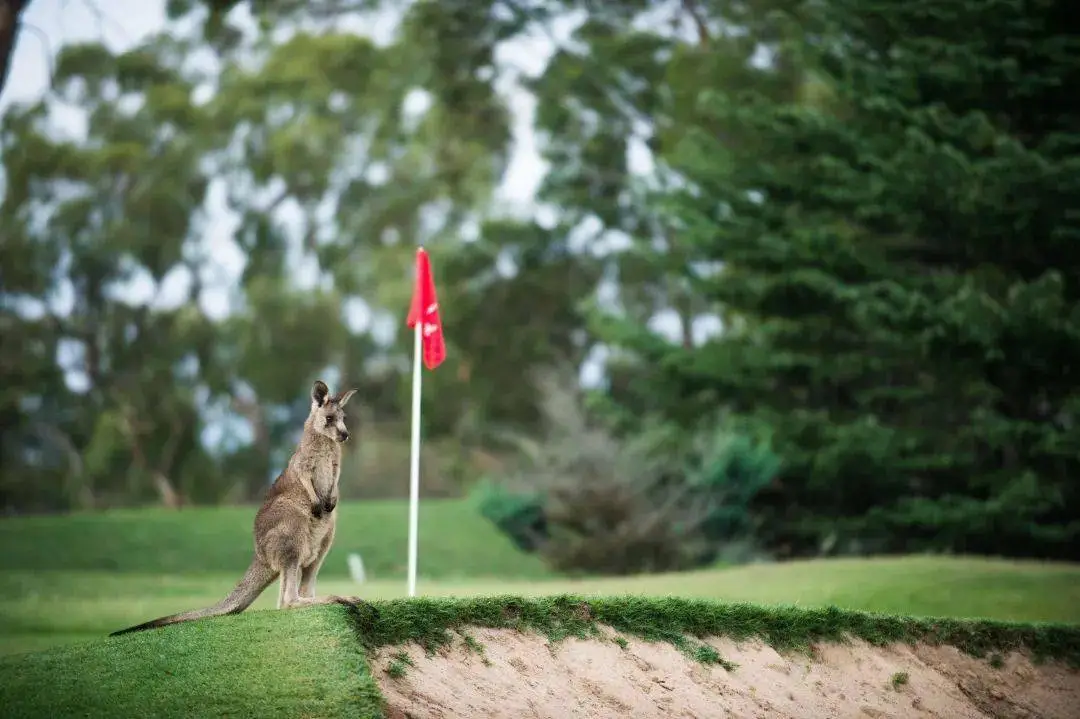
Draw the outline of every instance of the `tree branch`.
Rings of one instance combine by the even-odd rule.
[[[708,26],[705,19],[702,15],[694,0],[682,0],[682,5],[689,15],[694,23],[698,33],[699,43],[702,47],[709,45],[710,37]]]
[[[142,473],[150,476],[161,498],[163,505],[171,509],[178,509],[185,503],[182,495],[175,489],[166,472],[170,467],[179,439],[179,435],[182,425],[179,419],[174,417],[171,426],[172,432],[160,459],[158,466],[151,466],[143,450],[142,435],[146,427],[135,420],[136,411],[130,404],[123,404],[121,410],[122,428],[128,440],[133,462]]]

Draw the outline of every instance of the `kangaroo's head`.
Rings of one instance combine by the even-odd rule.
[[[346,442],[349,438],[349,432],[345,423],[344,407],[350,398],[357,390],[353,389],[331,396],[327,385],[318,379],[314,384],[311,391],[311,407],[308,421],[312,431],[336,442]]]

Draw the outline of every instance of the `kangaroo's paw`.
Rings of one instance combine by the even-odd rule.
[[[295,598],[286,604],[284,608],[288,609],[301,607],[321,605],[336,603],[337,599],[333,596],[311,597],[300,596]]]

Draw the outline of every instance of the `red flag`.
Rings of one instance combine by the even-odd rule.
[[[422,328],[422,354],[424,365],[430,370],[434,369],[446,359],[446,350],[434,281],[431,268],[429,256],[423,248],[418,248],[416,259],[416,275],[411,304],[407,320],[408,327],[414,328],[419,321]]]

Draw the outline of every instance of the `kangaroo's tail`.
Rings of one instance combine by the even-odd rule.
[[[161,627],[168,625],[210,617],[238,613],[249,607],[276,578],[278,574],[257,558],[255,558],[240,581],[228,596],[218,603],[206,608],[184,612],[155,619],[138,625],[112,632],[109,636],[116,636],[132,632]]]

